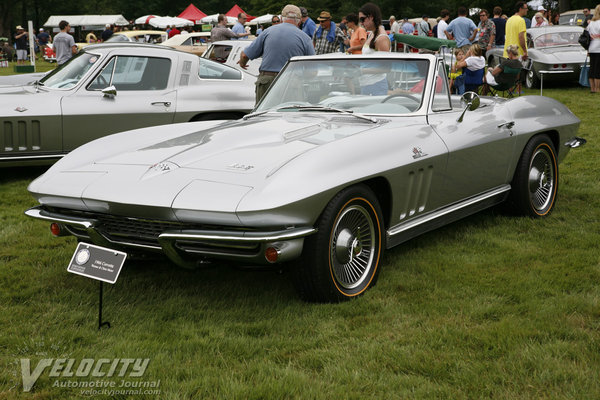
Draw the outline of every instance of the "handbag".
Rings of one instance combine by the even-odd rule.
[[[584,87],[590,87],[589,78],[589,66],[588,61],[589,57],[586,57],[586,59],[582,67],[581,67],[579,79],[579,84]]]
[[[579,44],[586,50],[588,50],[590,45],[591,39],[590,33],[586,30],[584,30],[578,39]]]

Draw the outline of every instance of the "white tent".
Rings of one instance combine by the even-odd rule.
[[[245,25],[249,25],[266,24],[270,24],[274,15],[272,14],[266,14],[255,18],[251,21],[245,23]]]
[[[203,24],[207,24],[211,23],[213,24],[217,24],[218,20],[218,15],[220,14],[212,14],[214,15],[209,15],[201,19],[200,22]],[[227,25],[233,25],[237,22],[237,18],[226,16],[227,21]]]
[[[164,29],[168,26],[177,26],[175,27],[191,26],[195,24],[190,20],[176,17],[170,17],[166,16],[164,17],[158,17],[150,19],[148,23],[150,25],[157,28]]]
[[[136,19],[134,22],[136,24],[148,24],[150,19],[152,19],[158,17],[157,15],[146,15]]]
[[[61,20],[67,21],[72,27],[79,26],[98,26],[103,27],[107,24],[119,26],[124,26],[129,25],[129,21],[121,15],[60,15],[56,16],[50,16],[43,26],[48,27],[58,27]]]

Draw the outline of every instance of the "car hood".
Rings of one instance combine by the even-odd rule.
[[[169,163],[178,168],[183,168],[240,174],[270,173],[272,169],[317,146],[321,146],[376,127],[385,122],[374,123],[349,116],[311,115],[295,113],[287,113],[280,117],[261,116],[245,121],[233,121],[173,138],[109,156],[94,163],[101,165],[142,165],[150,167],[159,163]]]
[[[253,188],[262,185],[290,161],[315,148],[328,145],[358,133],[368,131],[387,123],[384,119],[376,123],[359,119],[350,115],[308,114],[294,112],[276,116],[263,115],[245,121],[201,122],[154,127],[115,135],[119,140],[108,138],[100,139],[97,145],[92,142],[67,156],[29,186],[30,192],[43,204],[125,214],[132,213],[132,205],[137,216],[157,215],[157,208],[200,209],[220,213],[234,211],[241,198]],[[144,133],[152,137],[143,145],[138,144],[121,151],[110,150],[105,157],[89,158],[95,153],[125,145],[123,140],[133,135],[133,139],[144,140]],[[170,131],[161,138],[157,133],[166,129]],[[173,135],[179,129],[183,134]]]

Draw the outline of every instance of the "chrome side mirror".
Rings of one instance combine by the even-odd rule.
[[[116,87],[111,85],[111,86],[105,88],[100,91],[103,93],[104,97],[110,98],[114,98],[117,94],[117,92]]]
[[[465,105],[463,111],[457,120],[457,122],[462,122],[465,114],[467,110],[472,111],[476,110],[480,105],[480,97],[474,92],[469,91],[463,94],[461,98],[461,103]]]

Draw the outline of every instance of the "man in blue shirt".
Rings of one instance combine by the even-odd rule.
[[[415,29],[413,25],[413,24],[408,21],[408,18],[404,18],[404,22],[402,26],[402,33],[407,34],[413,34]]]
[[[446,36],[451,40],[456,40],[458,48],[470,46],[477,33],[477,27],[472,20],[466,17],[467,11],[465,7],[462,6],[457,9],[458,17],[451,21],[446,30]]]
[[[301,13],[302,13],[301,24],[301,30],[304,32],[312,39],[313,35],[317,28],[316,29],[316,24],[308,15],[307,9],[303,7],[300,7]]]
[[[279,72],[291,57],[305,55],[314,55],[315,51],[312,42],[309,37],[298,28],[301,20],[301,11],[297,6],[289,4],[283,8],[281,15],[283,23],[271,26],[267,29],[250,44],[241,54],[239,62],[240,66],[245,69],[248,60],[262,57],[262,61],[259,69],[259,75],[256,81],[256,102],[258,103],[276,77]]]
[[[237,33],[237,37],[232,37],[231,40],[237,40],[241,37],[246,37],[250,34],[245,30],[244,24],[247,20],[247,16],[243,13],[239,13],[238,16],[238,22],[233,26],[232,30],[236,35]]]

